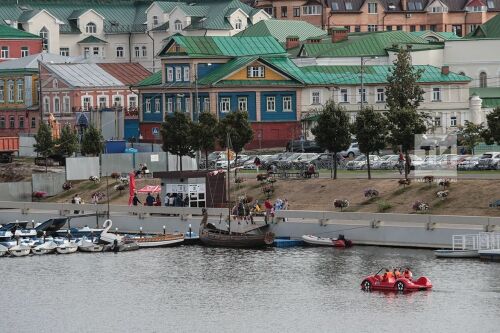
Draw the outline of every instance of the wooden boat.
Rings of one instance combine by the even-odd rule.
[[[135,238],[132,238],[137,244],[140,248],[165,247],[180,245],[184,240],[184,235],[180,234],[166,234],[162,235],[158,235]]]
[[[484,260],[499,261],[500,261],[500,249],[489,249],[487,250],[482,250],[478,251],[479,255],[480,258]]]
[[[48,241],[33,248],[32,249],[32,253],[38,255],[48,254],[53,253],[56,251],[57,245],[55,242],[51,241]]]
[[[352,246],[352,242],[350,240],[346,240],[343,235],[339,235],[339,237],[337,238],[332,238],[320,237],[312,235],[304,235],[303,234],[302,239],[306,244],[311,245],[319,246],[342,247],[348,247]]]
[[[75,243],[69,242],[67,242],[60,245],[56,248],[56,252],[59,254],[66,254],[75,253],[78,249],[78,245]]]
[[[10,248],[9,251],[10,254],[16,257],[28,256],[29,255],[31,251],[31,247],[24,245],[20,244],[22,245],[16,245]]]
[[[442,249],[438,249],[440,250],[435,250],[434,253],[437,258],[478,258],[479,256],[478,250],[464,250]]]

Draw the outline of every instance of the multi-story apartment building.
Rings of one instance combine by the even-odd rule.
[[[453,32],[459,36],[464,36],[474,30],[477,26],[486,22],[500,11],[500,0],[323,0],[290,1],[284,0],[257,0],[256,7],[265,9],[276,18],[285,19],[305,20],[315,25],[325,28],[337,26],[345,26],[350,32],[399,30],[408,31],[420,31],[429,30],[441,32]]]
[[[0,62],[12,59],[15,59],[28,56],[34,54],[40,53],[42,49],[42,40],[39,36],[13,28],[7,25],[0,25]]]

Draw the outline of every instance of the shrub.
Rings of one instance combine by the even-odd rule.
[[[378,212],[383,212],[392,208],[393,207],[392,204],[384,200],[378,202]]]
[[[100,181],[101,180],[97,177],[95,176],[91,176],[90,175],[89,180],[94,182],[95,183],[99,183]]]
[[[368,189],[364,191],[364,195],[366,198],[370,198],[377,197],[379,196],[379,192],[375,189]]]
[[[238,177],[235,179],[235,183],[240,184],[238,183],[243,183],[244,182],[244,178],[240,177]]]
[[[113,173],[112,172],[110,176],[112,179],[116,179],[120,178],[121,175],[119,173],[115,172],[114,172]]]
[[[344,208],[348,208],[350,204],[348,200],[346,199],[335,199],[333,202],[334,207],[336,208],[340,208],[341,210],[341,212]]]
[[[406,186],[411,184],[411,180],[409,179],[399,179],[398,182],[399,186],[400,185]]]
[[[437,197],[443,199],[443,200],[449,196],[449,190],[445,190],[441,191],[438,191],[436,194]]]
[[[418,200],[416,201],[415,201],[412,207],[413,209],[414,210],[418,212],[419,211],[421,212],[428,211],[430,208],[429,204],[423,201]]]
[[[123,184],[118,184],[114,186],[114,189],[118,191],[123,191],[125,189],[125,185]]]
[[[66,190],[70,190],[72,187],[72,183],[70,182],[65,182],[62,186],[63,190],[68,191]]]
[[[258,174],[256,177],[257,181],[263,181],[267,179],[268,178],[267,174]]]
[[[445,189],[449,187],[450,187],[451,180],[447,178],[443,179],[441,179],[438,181],[438,185],[443,187],[443,189]]]
[[[424,182],[427,183],[432,184],[434,181],[434,177],[432,176],[424,176],[423,179]]]

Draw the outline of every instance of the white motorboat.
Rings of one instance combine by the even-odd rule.
[[[112,225],[112,221],[108,219],[104,222],[103,226],[103,230],[100,235],[100,241],[101,241],[105,243],[113,244],[115,241],[115,239],[118,243],[122,243],[124,237],[116,234],[110,233],[109,231]]]
[[[332,238],[320,237],[312,235],[303,235],[302,240],[306,243],[310,245],[320,246],[341,247],[348,247],[352,245],[352,243],[350,240],[346,240],[343,235],[339,235],[339,237],[337,238]]]
[[[8,248],[2,245],[0,245],[0,257],[3,256],[8,253]]]
[[[67,242],[60,245],[56,248],[57,253],[60,254],[68,254],[76,252],[78,249],[78,245],[75,243],[69,242]]]
[[[132,238],[137,243],[140,248],[165,247],[178,245],[184,241],[184,235],[180,234],[167,234],[163,235],[157,235],[146,237]]]
[[[84,252],[103,252],[104,248],[104,245],[100,244],[97,244],[88,239],[83,238],[79,243],[78,241],[78,250]]]
[[[25,245],[19,244],[21,245],[16,245],[10,248],[9,249],[9,253],[14,256],[19,257],[25,256],[29,255],[31,251],[31,247]]]
[[[51,241],[46,241],[46,242],[33,248],[32,249],[32,253],[38,255],[53,253],[55,252],[58,245],[55,242]]]
[[[467,249],[463,250],[445,249],[438,249],[440,250],[435,250],[434,253],[437,258],[475,258],[479,257],[479,255],[478,250]]]
[[[488,250],[482,250],[478,251],[480,259],[495,261],[500,261],[500,249],[490,249]]]

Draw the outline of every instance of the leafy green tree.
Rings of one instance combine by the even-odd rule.
[[[56,142],[55,150],[56,154],[67,157],[71,156],[78,151],[79,147],[78,137],[76,131],[68,124],[63,126],[61,131],[60,138]]]
[[[323,149],[327,149],[332,155],[334,170],[333,178],[337,179],[337,154],[341,151],[349,148],[351,141],[349,118],[347,114],[343,108],[337,105],[333,101],[329,101],[319,112],[318,116],[317,125],[312,129],[312,133],[315,137],[316,143]]]
[[[248,113],[243,111],[235,111],[228,114],[219,121],[218,132],[218,139],[219,143],[222,147],[227,148],[228,142],[228,136],[229,138],[229,148],[235,152],[235,162],[238,158],[238,155],[243,149],[245,145],[252,141],[253,137],[253,131],[248,120]],[[237,174],[237,169],[235,169],[235,179]]]
[[[54,149],[54,142],[52,138],[52,134],[51,129],[46,122],[42,121],[40,124],[37,134],[35,136],[36,143],[34,145],[34,150],[40,155],[45,158],[46,173],[47,171],[47,158],[53,153]]]
[[[424,92],[418,83],[423,71],[414,68],[411,63],[411,56],[408,50],[401,48],[387,78],[388,84],[386,88],[386,102],[389,110],[385,113],[388,122],[389,136],[388,138],[390,143],[397,146],[401,146],[402,151],[405,155],[406,160],[405,175],[405,179],[407,179],[410,167],[409,151],[413,148],[415,135],[425,133],[427,129],[426,122],[427,116],[423,113],[419,112],[418,108],[423,100],[423,96]]]
[[[104,140],[100,130],[97,129],[94,125],[90,124],[88,128],[84,131],[82,139],[81,147],[81,151],[83,155],[98,156],[103,152],[104,148]]]
[[[474,149],[476,145],[482,141],[482,137],[484,130],[484,124],[475,124],[471,122],[466,120],[464,126],[461,131],[462,142],[465,147],[467,147],[467,150],[474,154]]]
[[[500,107],[496,107],[493,111],[486,116],[488,129],[484,130],[482,135],[484,139],[487,144],[492,144],[495,142],[500,145]]]
[[[367,165],[368,179],[371,179],[371,169],[369,157],[371,153],[377,152],[385,148],[388,133],[387,126],[387,120],[382,113],[376,112],[371,108],[366,107],[358,114],[352,128],[352,133],[356,136],[359,146],[360,151],[366,155]]]
[[[172,116],[166,116],[164,121],[161,126],[161,135],[163,140],[162,149],[166,152],[176,155],[180,158],[180,169],[182,172],[182,157],[185,156],[195,157],[194,151],[196,144],[196,140],[193,139],[194,125],[189,117],[186,113],[175,111]]]
[[[209,167],[208,162],[208,152],[215,149],[215,146],[217,135],[218,120],[212,113],[208,112],[201,112],[199,118],[198,123],[194,123],[193,139],[194,139],[196,148],[204,151],[205,155],[206,167],[207,171]]]

